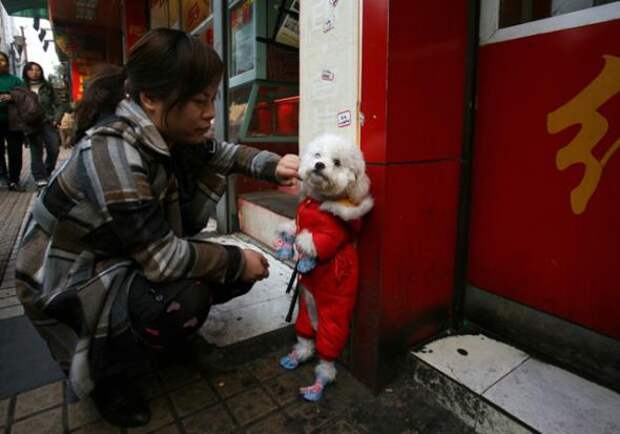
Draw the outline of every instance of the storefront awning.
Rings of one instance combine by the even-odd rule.
[[[46,19],[48,18],[47,0],[0,0],[9,15],[15,16],[35,18],[36,17]]]

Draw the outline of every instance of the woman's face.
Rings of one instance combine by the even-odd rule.
[[[177,105],[170,110],[167,117],[166,122],[164,122],[164,103],[160,101],[154,101],[154,110],[149,114],[162,135],[168,143],[198,144],[203,142],[210,128],[215,114],[214,101],[217,91],[217,85],[213,85],[195,95],[186,103]]]
[[[31,66],[26,72],[28,79],[36,81],[36,80],[40,80],[42,76],[42,72],[41,68],[37,65],[31,65]]]
[[[4,56],[0,55],[0,73],[8,73],[9,69],[9,66],[8,61]]]

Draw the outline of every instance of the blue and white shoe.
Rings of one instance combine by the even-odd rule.
[[[300,362],[293,352],[292,352],[287,355],[281,358],[280,361],[280,366],[288,370],[293,370],[297,368],[299,366]]]

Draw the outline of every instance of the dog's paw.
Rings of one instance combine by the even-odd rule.
[[[316,257],[317,253],[315,245],[313,239],[312,234],[308,231],[304,229],[297,236],[295,241],[295,245],[297,250],[299,254],[309,257]]]
[[[316,266],[316,262],[315,258],[306,256],[301,256],[298,261],[297,264],[297,269],[300,273],[304,274],[309,272],[313,270]]]

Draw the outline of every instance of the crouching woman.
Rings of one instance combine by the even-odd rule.
[[[270,152],[204,139],[214,117],[213,103],[224,66],[215,51],[182,31],[159,29],[148,32],[132,49],[126,67],[109,70],[92,80],[77,111],[77,140],[71,156],[53,176],[31,209],[19,250],[17,262],[17,288],[26,312],[67,374],[71,388],[79,398],[91,395],[103,416],[114,425],[135,426],[147,424],[151,415],[147,404],[124,376],[136,347],[165,348],[196,331],[205,322],[210,306],[246,293],[255,281],[268,277],[268,261],[258,252],[204,241],[194,236],[204,227],[225,187],[225,174],[242,173],[290,185],[298,172],[298,157],[290,155],[281,158]]]

